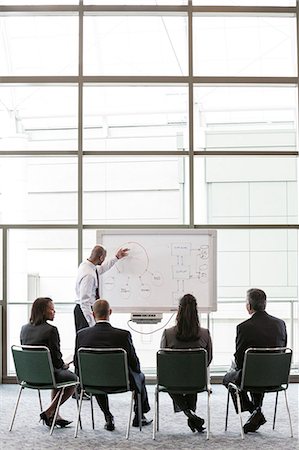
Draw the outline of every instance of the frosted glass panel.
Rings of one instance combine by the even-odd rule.
[[[195,165],[195,223],[228,224],[259,224],[296,223],[298,213],[297,174],[297,162],[295,157],[233,157],[227,156],[222,158],[218,157],[196,158]],[[201,201],[204,195],[206,201]]]
[[[284,6],[296,6],[296,0],[192,0],[193,5],[201,5],[199,6],[207,5],[211,5],[216,6],[214,5],[229,6]]]
[[[0,230],[0,267],[3,267],[3,232],[4,231]],[[0,300],[4,299],[3,298],[3,273],[4,272],[0,271]]]
[[[244,16],[233,16],[225,15],[217,17],[213,16],[194,17],[194,74],[198,75],[241,76],[296,76],[296,49],[293,44],[296,38],[296,17]]]
[[[5,0],[5,5],[17,5],[15,6],[22,5],[72,5],[77,5],[79,4],[79,0]]]
[[[87,5],[101,5],[104,3],[106,5],[186,5],[188,2],[188,0],[106,0],[103,2],[103,0],[83,0],[84,4]]]
[[[18,158],[10,157],[0,158],[0,223],[26,223],[33,224],[37,223],[41,224],[64,223],[62,224],[75,223],[77,219],[77,160],[73,158],[37,157]]]
[[[0,17],[0,23],[1,27],[0,32],[2,36],[0,40],[0,76],[9,75],[17,76],[24,75],[74,75],[78,74],[78,17],[75,16],[18,15],[14,16],[6,16]]]
[[[220,302],[226,299],[242,298],[250,287],[257,287],[265,290],[269,300],[273,301],[297,298],[298,282],[298,248],[298,239],[297,230],[269,229],[253,230],[218,230],[218,298]],[[280,317],[285,313],[281,309]]]
[[[297,121],[296,117],[298,108],[297,103],[297,89],[292,86],[248,86],[244,85],[234,86],[212,86],[195,87],[194,96],[194,132],[195,148],[201,150],[246,151],[244,150],[261,151],[269,150],[273,151],[296,150],[296,143]]]
[[[84,21],[84,75],[187,75],[187,16],[148,16],[122,14],[124,15],[85,16]]]
[[[154,86],[132,85],[122,86],[118,85],[112,86],[90,86],[86,85],[84,89],[84,125],[83,134],[85,150],[126,150],[130,151],[153,150],[183,150],[188,148],[188,92],[186,86]]]
[[[7,84],[0,84],[0,150],[8,151],[13,150],[23,151],[24,150],[36,151],[45,150],[73,150],[78,148],[78,114],[77,110],[78,90],[75,86],[69,85],[56,85],[34,84],[27,85]]]
[[[188,166],[183,158],[168,157],[115,157],[111,158],[85,157],[84,162],[84,222],[89,224],[98,223],[154,224],[167,223],[165,224],[184,223],[186,199],[184,200],[188,192],[187,174]]]
[[[55,301],[74,302],[75,294],[75,282],[77,270],[77,234],[76,230],[43,230],[10,230],[9,235],[8,258],[8,302],[31,302],[36,298],[40,296],[49,296]],[[16,265],[16,257],[21,263]]]

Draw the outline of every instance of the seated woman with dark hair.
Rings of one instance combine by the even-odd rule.
[[[64,363],[60,349],[60,340],[58,331],[56,327],[46,321],[53,321],[55,314],[54,304],[51,298],[45,297],[40,297],[35,300],[32,306],[30,319],[29,323],[22,327],[20,337],[21,345],[35,345],[46,346],[50,352],[54,369],[54,375],[57,383],[69,381],[77,381],[77,376],[68,369],[68,365]],[[51,427],[59,396],[59,390],[53,388],[51,397],[52,401],[48,408],[40,414],[40,418],[47,426]],[[74,392],[75,388],[71,386],[66,388],[61,400],[62,405]],[[61,418],[58,411],[57,419],[55,424],[61,427],[65,427],[72,422]]]
[[[179,303],[179,307],[176,319],[176,324],[174,327],[164,330],[160,345],[161,348],[183,349],[196,348],[203,348],[207,350],[207,364],[209,365],[212,359],[212,343],[209,330],[201,327],[199,321],[196,298],[190,294],[186,294],[181,299]],[[198,431],[203,431],[204,419],[201,418],[194,414],[196,410],[197,394],[170,394],[174,403],[174,411],[177,412],[183,411],[188,418],[188,425],[193,432]]]

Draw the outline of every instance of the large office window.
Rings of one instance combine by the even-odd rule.
[[[268,311],[286,321],[290,346],[294,349],[293,372],[298,375],[298,84],[298,7],[295,0],[240,1],[218,0],[8,0],[0,8],[0,259],[0,307],[3,311],[4,341],[4,379],[14,374],[9,345],[18,343],[20,328],[28,319],[32,301],[38,296],[51,296],[56,305],[55,323],[59,329],[64,356],[74,352],[73,310],[75,297],[74,285],[78,263],[87,256],[96,242],[97,229],[116,227],[160,227],[210,227],[217,230],[217,312],[201,315],[202,325],[210,328],[214,345],[211,375],[226,371],[232,358],[236,325],[247,318],[244,295],[249,287],[261,287],[268,294]],[[144,372],[153,375],[163,325],[174,325],[175,315],[165,314],[160,325],[132,325],[129,313],[112,315],[112,325],[130,329]]]

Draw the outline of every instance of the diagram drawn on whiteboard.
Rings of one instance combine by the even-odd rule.
[[[179,299],[186,293],[190,293],[196,296],[203,310],[215,310],[215,306],[211,307],[211,292],[214,285],[214,274],[213,247],[211,238],[201,234],[171,235],[157,235],[137,234],[131,237],[124,229],[123,235],[110,235],[109,233],[101,235],[101,240],[111,254],[119,248],[129,248],[128,256],[119,260],[112,269],[103,274],[101,295],[109,300],[112,305],[117,305],[120,309],[131,308],[140,310],[153,308],[160,310],[165,306],[168,310],[177,307]]]

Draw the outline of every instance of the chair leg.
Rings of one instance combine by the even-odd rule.
[[[158,406],[157,397],[157,393],[158,389],[156,385],[155,389],[154,398],[154,410],[153,427],[153,431],[152,438],[154,441],[156,437],[157,425],[157,412]]]
[[[130,412],[129,415],[127,426],[126,435],[126,439],[129,439],[130,431],[132,416],[134,400],[134,391],[132,391],[131,396]]]
[[[58,402],[56,407],[54,415],[52,424],[50,430],[50,435],[52,435],[55,425],[59,409],[62,397],[64,393],[65,388],[63,387],[60,391]]]
[[[207,423],[207,435],[206,439],[209,440],[210,436],[210,393],[211,393],[209,388],[207,391]]]
[[[227,402],[226,409],[225,427],[225,431],[227,431],[228,421],[229,405],[230,397],[230,393],[228,388]]]
[[[237,389],[236,393],[237,397],[237,403],[238,413],[240,421],[240,428],[241,434],[241,438],[244,439],[243,425],[242,423],[241,406],[239,391]]]
[[[92,394],[90,394],[90,400],[91,412],[92,426],[93,431],[95,427],[94,426],[94,414],[93,405]]]
[[[20,399],[22,391],[25,388],[22,386],[20,386],[20,388],[17,400],[14,411],[11,422],[9,429],[9,431],[11,431],[13,426],[16,414]]]
[[[81,424],[81,420],[80,416],[82,404],[84,390],[82,389],[81,389],[79,402],[78,411],[77,419],[76,424],[74,436],[76,439],[78,432],[79,420]]]
[[[156,428],[157,433],[159,430],[159,388],[157,388],[157,413]]]
[[[77,412],[79,409],[79,400],[77,388],[75,389],[75,393],[77,408]],[[79,422],[80,428],[82,431],[82,424],[81,417],[79,414]]]
[[[285,398],[286,406],[288,414],[290,426],[291,436],[293,439],[293,432],[291,418],[288,402],[287,397],[286,390],[284,390]]]
[[[40,389],[38,389],[38,394],[40,407],[40,411],[43,412],[42,403]]]
[[[139,430],[142,431],[142,411],[141,398],[141,394],[139,393],[137,393],[137,400],[138,416],[139,426]]]
[[[278,390],[276,393],[275,406],[273,420],[273,424],[272,428],[274,431],[275,427],[276,417],[277,410],[278,394]]]

